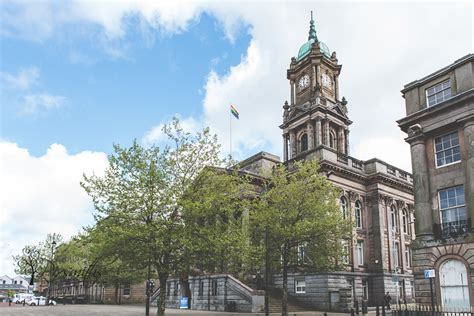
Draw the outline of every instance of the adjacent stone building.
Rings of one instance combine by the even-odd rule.
[[[435,302],[446,308],[468,308],[474,305],[474,234],[472,228],[472,221],[474,214],[474,55],[470,54],[456,61],[452,64],[429,75],[406,85],[402,91],[406,104],[406,117],[398,121],[400,128],[409,135],[405,140],[410,144],[412,160],[415,191],[416,239],[413,245],[413,264],[418,302],[428,304],[430,300],[429,280],[424,278],[424,270],[435,269]]]

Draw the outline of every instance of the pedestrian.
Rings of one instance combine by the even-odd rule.
[[[390,307],[391,297],[389,293],[390,292],[387,292],[384,297],[385,304],[387,308],[387,310],[388,310],[392,309]]]

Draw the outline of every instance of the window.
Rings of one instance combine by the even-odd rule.
[[[363,227],[362,222],[362,207],[360,201],[356,201],[355,206],[355,216],[356,226],[357,228],[361,228]]]
[[[460,148],[458,134],[457,132],[453,132],[448,134],[435,138],[435,146],[436,162],[436,166],[439,167],[457,162],[461,160]]]
[[[217,280],[212,280],[212,294],[210,295],[216,296],[217,294],[218,287],[218,283]]]
[[[449,79],[432,87],[427,89],[426,90],[427,106],[430,107],[440,103],[445,100],[451,97],[451,92],[450,81]]]
[[[357,254],[358,264],[359,266],[363,266],[364,264],[364,242],[363,240],[359,240],[358,242],[357,240]]]
[[[408,214],[406,209],[403,209],[402,212],[403,229],[403,231],[406,235],[407,234],[409,233],[409,229],[408,224],[409,226]]]
[[[363,297],[364,300],[368,300],[368,281],[364,279],[365,280],[362,280]]]
[[[126,284],[124,284],[123,293],[123,295],[130,295],[131,290],[130,288],[130,284],[128,283]]]
[[[415,296],[415,292],[414,281],[410,281],[409,284],[410,289],[411,293],[411,297],[414,298]]]
[[[4,279],[2,283],[5,284],[6,284],[6,281]]]
[[[295,293],[306,293],[305,288],[305,280],[295,280]]]
[[[14,284],[17,284],[17,281],[15,279]]]
[[[167,284],[167,296],[170,296],[171,294],[171,284],[169,281]]]
[[[397,211],[395,207],[396,206],[391,206],[390,211],[390,227],[392,231],[396,231],[397,229]]]
[[[399,258],[400,250],[399,243],[397,242],[394,243],[393,252],[393,268],[399,267],[400,266],[400,262]]]
[[[342,262],[345,264],[349,264],[349,258],[350,254],[349,241],[347,240],[343,240],[342,243],[343,251]]]
[[[441,213],[442,223],[452,223],[453,225],[462,224],[460,221],[466,221],[467,219],[464,194],[464,187],[462,186],[458,186],[442,190],[439,191],[439,204]]]
[[[305,259],[306,249],[306,244],[300,244],[297,249],[298,252],[297,257],[298,255],[298,263],[300,264],[304,263]]]
[[[201,279],[199,282],[198,295],[199,296],[203,296],[204,288],[204,283]]]
[[[347,218],[348,210],[348,206],[347,199],[345,197],[341,197],[340,200],[340,208],[343,218],[345,219]]]
[[[405,245],[405,258],[406,266],[409,267],[411,266],[411,262],[409,261],[411,261],[410,250],[409,245]]]
[[[173,284],[174,285],[173,288],[174,292],[173,290],[173,296],[178,296],[179,288],[179,283],[176,281],[174,281]]]
[[[334,149],[337,149],[337,139],[335,133],[332,131],[330,131],[329,134],[329,146]]]
[[[20,284],[23,284],[23,281],[20,280]]]
[[[300,143],[301,141],[301,152],[308,150],[308,136],[306,133],[302,135],[301,138]]]

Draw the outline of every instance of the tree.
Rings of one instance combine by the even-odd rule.
[[[230,273],[241,273],[249,248],[249,238],[247,221],[250,204],[249,194],[250,188],[248,181],[245,176],[239,175],[237,170],[211,168],[205,168],[193,183],[180,201],[184,226],[184,243],[185,265],[181,270],[188,271],[192,268],[207,272]]]
[[[287,304],[288,300],[288,271],[295,270],[327,271],[337,269],[343,252],[342,240],[349,237],[351,232],[351,223],[343,218],[337,205],[338,191],[323,175],[319,174],[319,167],[316,161],[307,161],[305,162],[296,162],[290,169],[282,165],[275,168],[267,183],[263,186],[264,190],[256,201],[252,214],[252,229],[254,238],[260,241],[261,253],[265,254],[273,267],[282,273],[283,285],[282,316],[288,316]]]
[[[14,271],[19,274],[31,275],[30,285],[33,285],[36,279],[44,280],[47,284],[46,302],[49,302],[49,291],[53,280],[58,276],[59,270],[58,270],[54,260],[54,253],[56,249],[56,246],[62,242],[62,236],[54,233],[52,234],[48,234],[45,240],[36,245],[27,245],[22,250],[22,254],[20,255],[13,256],[13,258],[16,263],[17,267]]]
[[[157,147],[144,148],[135,141],[129,149],[114,145],[114,152],[109,158],[109,165],[103,177],[94,176],[85,176],[81,185],[92,198],[98,213],[96,217],[99,228],[107,232],[112,244],[125,247],[129,251],[122,251],[121,259],[133,266],[146,268],[149,279],[152,273],[156,273],[160,282],[160,294],[158,308],[158,316],[165,315],[165,306],[166,284],[168,277],[182,266],[185,246],[183,237],[184,225],[181,206],[179,202],[195,179],[206,166],[220,165],[219,152],[216,136],[211,135],[208,128],[195,135],[184,132],[176,118],[172,123],[163,127],[163,132],[167,135],[170,145],[165,146],[163,150]],[[147,298],[147,315],[150,302]]]

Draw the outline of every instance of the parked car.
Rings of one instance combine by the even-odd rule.
[[[13,303],[17,304],[21,304],[25,301],[26,302],[30,301],[34,296],[34,294],[20,293],[16,293],[18,294],[15,294],[12,300]]]
[[[26,303],[30,306],[34,306],[39,305],[39,306],[44,305],[46,305],[46,298],[42,296],[34,296],[34,297]],[[56,305],[56,302],[53,300],[49,300],[49,305]]]

